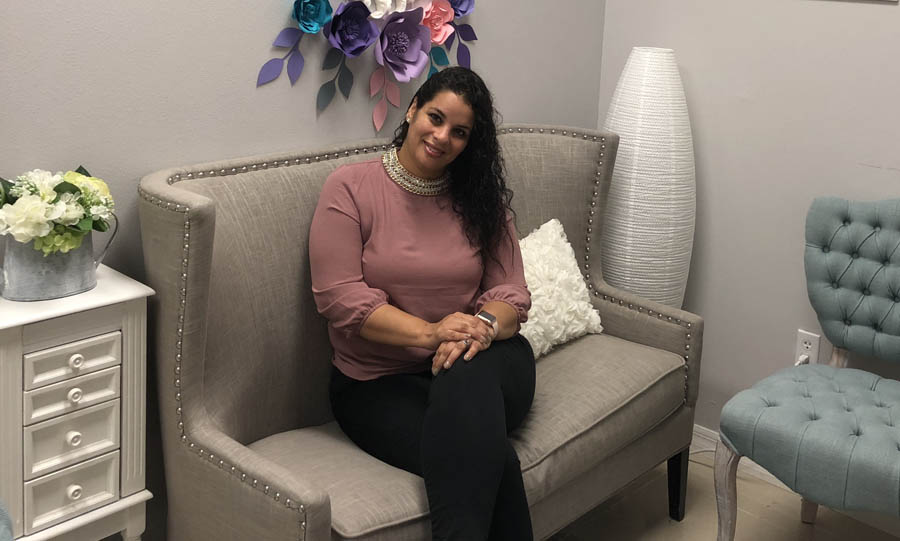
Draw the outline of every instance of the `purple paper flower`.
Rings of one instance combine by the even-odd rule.
[[[474,6],[475,0],[449,0],[454,10],[456,18],[468,15],[474,10]]]
[[[300,29],[305,33],[314,34],[319,32],[322,28],[332,17],[332,9],[328,0],[295,0],[292,13],[292,18],[297,21]]]
[[[375,49],[375,57],[377,62],[391,70],[398,82],[407,82],[419,76],[428,64],[431,41],[430,30],[421,24],[423,17],[423,8],[416,8],[415,10],[399,13],[395,13],[389,16],[380,36],[378,45]]]
[[[335,12],[331,21],[324,26],[323,32],[332,46],[340,50],[348,57],[357,57],[377,39],[379,31],[376,25],[368,19],[371,11],[360,1],[353,1],[340,5]]]

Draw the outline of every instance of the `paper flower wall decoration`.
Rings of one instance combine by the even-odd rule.
[[[322,71],[337,70],[332,78],[320,86],[316,98],[316,109],[318,114],[329,106],[338,90],[348,100],[355,79],[347,60],[357,58],[370,49],[375,59],[374,69],[369,78],[369,98],[374,101],[372,119],[376,132],[381,130],[386,120],[389,105],[401,108],[399,86],[419,77],[427,71],[429,77],[442,68],[451,65],[448,55],[456,42],[456,59],[459,66],[471,67],[470,49],[464,42],[476,41],[477,37],[471,25],[457,21],[473,12],[475,0],[361,0],[341,2],[334,10],[328,0],[294,0],[291,16],[298,26],[281,29],[272,46],[288,51],[283,56],[270,59],[260,69],[257,78],[257,87],[275,81],[285,70],[292,86],[298,81],[304,68],[304,58],[300,50],[300,44],[305,34],[321,34],[332,46],[324,57]]]

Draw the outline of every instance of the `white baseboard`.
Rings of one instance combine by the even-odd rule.
[[[834,510],[873,527],[900,538],[900,521],[896,517],[872,513],[838,510]],[[794,492],[766,470],[748,458],[743,456],[738,464],[738,475],[750,476],[761,480],[788,491]],[[719,438],[719,433],[708,428],[694,424],[692,445],[689,452],[706,451],[715,451]],[[798,521],[799,519],[799,506],[798,508]]]
[[[738,473],[760,479],[785,490],[792,491],[787,486],[766,470],[748,458],[743,456],[738,464]],[[712,450],[714,453],[719,439],[719,433],[715,431],[699,425],[694,424],[693,437],[691,448],[691,452]]]

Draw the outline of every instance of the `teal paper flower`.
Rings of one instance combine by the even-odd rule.
[[[331,20],[333,11],[331,6],[328,0],[295,0],[292,14],[292,18],[298,22],[299,27],[304,33],[315,34],[319,32],[325,24]]]

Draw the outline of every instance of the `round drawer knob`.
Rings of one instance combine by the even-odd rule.
[[[67,395],[68,400],[74,405],[76,405],[82,400],[83,396],[83,391],[77,387],[70,390]]]
[[[66,433],[66,440],[67,444],[71,447],[78,447],[82,443],[83,439],[82,435],[80,432],[72,430]]]
[[[69,359],[68,363],[71,369],[75,370],[79,370],[83,367],[85,358],[81,353],[72,355]]]
[[[83,491],[82,486],[74,484],[67,487],[66,492],[68,499],[74,501],[80,499],[82,495]]]

